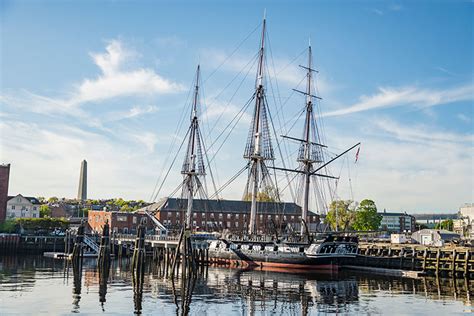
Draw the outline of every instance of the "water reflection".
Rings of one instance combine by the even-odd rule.
[[[109,268],[98,267],[99,281],[99,302],[101,303],[102,311],[105,311],[104,306],[105,301],[106,303],[107,286],[109,275]]]
[[[82,279],[82,262],[80,261],[73,261],[72,263],[73,277],[73,308],[72,312],[77,314],[80,310],[80,306],[79,304],[81,299]]]
[[[110,271],[99,271],[94,260],[85,260],[82,269],[74,265],[64,266],[64,262],[40,257],[0,257],[0,299],[3,312],[31,314],[36,312],[35,308],[44,298],[44,292],[34,294],[35,288],[51,290],[57,298],[49,311],[59,314],[78,312],[92,314],[102,312],[147,314],[159,310],[166,314],[186,315],[209,314],[289,314],[308,315],[320,313],[379,313],[384,311],[385,305],[398,297],[400,304],[393,304],[394,312],[411,313],[412,305],[417,302],[424,308],[423,312],[440,313],[442,308],[456,308],[459,312],[472,310],[473,280],[462,279],[443,279],[428,277],[418,279],[387,277],[348,272],[331,275],[303,274],[287,274],[276,271],[242,270],[210,267],[200,272],[196,278],[188,278],[184,284],[180,277],[173,283],[163,270],[151,262],[147,263],[141,275],[134,275],[130,270],[130,264],[127,260],[113,261]],[[15,299],[19,295],[30,304],[14,304]],[[72,288],[72,311],[70,291],[64,291],[67,287]],[[68,283],[68,277],[71,273],[73,277],[72,284]],[[98,299],[100,303],[100,310],[97,304]]]
[[[142,311],[143,292],[144,276],[144,271],[143,269],[139,269],[137,270],[132,272],[133,297],[134,305],[134,313],[139,315]]]

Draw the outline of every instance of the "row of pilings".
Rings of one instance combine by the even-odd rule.
[[[97,266],[99,274],[100,292],[100,303],[104,304],[107,287],[107,282],[111,265],[112,256],[118,257],[120,262],[124,257],[130,260],[134,296],[135,314],[141,314],[145,267],[147,260],[158,269],[160,276],[171,281],[177,315],[188,315],[192,296],[198,277],[207,271],[207,265],[209,261],[207,249],[197,249],[193,244],[191,232],[189,229],[183,229],[179,236],[178,244],[174,247],[163,246],[147,248],[146,239],[146,225],[141,221],[137,228],[137,233],[133,245],[116,245],[111,239],[109,226],[106,222],[103,228],[97,260]],[[70,257],[73,269],[75,282],[80,282],[85,248],[84,225],[81,225],[78,230]],[[80,299],[80,286],[76,286],[79,290],[75,295]]]

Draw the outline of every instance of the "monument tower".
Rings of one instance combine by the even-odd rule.
[[[81,163],[80,177],[79,182],[78,194],[77,199],[83,201],[87,199],[87,161],[83,160]]]

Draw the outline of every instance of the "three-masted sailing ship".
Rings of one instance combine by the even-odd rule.
[[[253,94],[254,102],[253,116],[243,157],[248,162],[248,176],[244,196],[250,200],[250,213],[247,234],[234,238],[226,236],[213,240],[209,240],[209,258],[215,260],[235,261],[242,265],[256,265],[266,267],[294,269],[335,269],[343,259],[356,256],[358,247],[357,237],[329,233],[311,236],[308,232],[306,221],[308,216],[310,188],[314,177],[332,177],[321,172],[328,164],[359,145],[355,145],[327,162],[324,161],[322,149],[326,147],[322,144],[316,127],[313,100],[319,97],[312,94],[312,78],[313,74],[311,44],[308,48],[308,66],[301,66],[306,72],[306,91],[294,90],[305,96],[306,104],[303,137],[283,136],[300,144],[297,161],[300,166],[296,169],[279,168],[267,162],[275,160],[270,133],[268,107],[265,94],[265,47],[266,21],[264,17],[259,51],[255,90]],[[303,192],[300,236],[296,239],[283,235],[276,238],[259,234],[257,223],[258,200],[261,188],[275,187],[269,169],[274,169],[299,173],[303,179]],[[199,66],[196,77],[190,128],[188,132],[188,144],[184,163],[181,172],[183,176],[183,197],[187,202],[184,230],[192,231],[193,198],[198,190],[204,189],[200,178],[206,174],[197,110],[199,87]]]

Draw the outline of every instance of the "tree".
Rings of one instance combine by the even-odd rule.
[[[452,219],[447,219],[449,220],[444,220],[440,223],[438,223],[435,225],[435,229],[442,229],[446,230],[453,231],[454,225],[454,223]]]
[[[39,210],[40,212],[40,217],[50,217],[51,215],[51,210],[49,206],[46,204],[42,204],[44,205],[41,205]]]
[[[56,203],[60,200],[58,198],[53,196],[54,197],[50,197],[48,200],[48,203]]]
[[[279,199],[279,195],[277,191],[274,187],[270,186],[266,186],[263,190],[263,191],[258,193],[257,196],[257,201],[260,202],[275,202]],[[251,201],[252,197],[252,193],[248,193],[244,196],[243,200],[246,201]]]
[[[0,224],[0,233],[12,233],[16,231],[16,221],[13,219],[8,219],[1,223]]]
[[[377,230],[379,227],[383,216],[377,213],[377,209],[374,200],[364,199],[359,205],[356,212],[355,219],[353,227],[355,230],[362,231],[368,231]]]
[[[342,230],[344,231],[352,228],[355,218],[355,211],[349,208],[353,201],[347,200],[334,200],[330,205],[328,213],[327,213],[325,222],[334,230]]]

